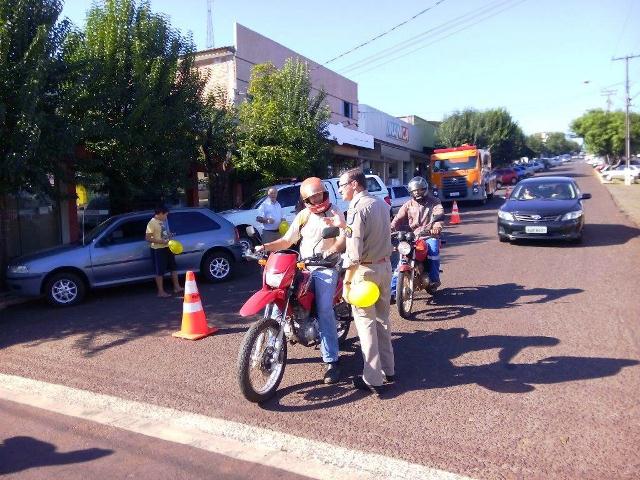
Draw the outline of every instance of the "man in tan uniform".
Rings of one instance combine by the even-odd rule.
[[[394,358],[389,317],[391,269],[390,257],[392,252],[390,236],[390,208],[385,202],[369,194],[366,187],[366,177],[360,169],[353,169],[342,174],[339,180],[339,190],[344,199],[350,202],[345,223],[339,222],[338,216],[334,218],[334,224],[340,224],[344,227],[346,236],[345,290],[344,295],[348,299],[348,292],[352,285],[368,280],[377,284],[380,290],[380,297],[374,305],[366,308],[353,307],[354,320],[359,336],[364,362],[363,376],[356,376],[353,381],[354,387],[380,394],[383,382],[393,382],[395,373]]]

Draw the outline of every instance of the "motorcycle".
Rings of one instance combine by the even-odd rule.
[[[405,319],[410,318],[414,299],[415,291],[424,290],[431,294],[430,287],[431,283],[427,274],[424,270],[424,262],[427,257],[428,250],[426,240],[433,236],[422,236],[416,237],[413,232],[407,232],[399,231],[391,234],[397,238],[397,245],[395,249],[400,255],[398,266],[398,274],[396,292],[396,303],[399,315]],[[440,244],[444,243],[441,239]]]
[[[338,342],[342,344],[346,340],[352,320],[351,306],[342,299],[342,284],[343,272],[339,264],[339,254],[332,258],[323,258],[321,254],[316,254],[314,249],[314,256],[302,259],[297,251],[289,249],[282,250],[269,254],[262,252],[256,254],[247,252],[244,258],[257,260],[263,268],[263,287],[251,296],[241,308],[240,315],[247,317],[263,310],[263,317],[253,324],[246,333],[239,351],[237,377],[242,394],[249,401],[260,403],[270,399],[275,393],[283,377],[287,361],[287,344],[300,344],[307,347],[317,346],[320,342],[319,327],[315,305],[311,273],[307,268],[316,266],[338,269],[339,276],[333,302],[337,325]],[[338,227],[328,227],[323,230],[323,239],[338,237]]]

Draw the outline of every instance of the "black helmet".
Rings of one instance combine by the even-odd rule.
[[[414,199],[419,201],[423,199],[427,194],[429,185],[427,181],[422,177],[418,176],[411,179],[408,184],[408,188],[409,192]]]

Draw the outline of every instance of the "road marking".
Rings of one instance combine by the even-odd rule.
[[[318,479],[353,480],[394,479],[413,480],[471,480],[467,477],[380,455],[363,452],[249,425],[115,397],[11,375],[0,374],[0,398],[65,415],[75,417],[224,455],[236,459],[255,463]]]

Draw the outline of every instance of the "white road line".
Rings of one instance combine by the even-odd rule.
[[[91,392],[16,376],[0,374],[0,398],[69,416],[75,417],[224,455],[236,459],[281,469],[297,474],[317,479],[354,480],[394,479],[411,480],[471,480],[467,477],[380,455],[367,453],[244,424]]]

